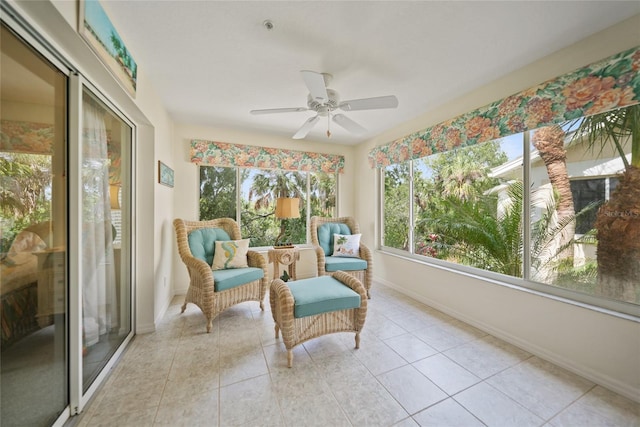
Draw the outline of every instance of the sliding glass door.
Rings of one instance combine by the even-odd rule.
[[[68,201],[66,165],[67,76],[34,50],[3,24],[0,36],[0,103],[0,222],[2,229],[0,240],[1,341],[0,422],[1,426],[50,426],[69,405],[68,379],[67,264],[68,253],[67,212]]]
[[[131,150],[132,128],[110,108],[85,87],[82,96],[82,143],[80,156],[81,206],[81,247],[82,341],[83,391],[87,391],[101,371],[132,330],[131,317],[131,286],[128,262],[131,244],[130,212],[131,164]]]

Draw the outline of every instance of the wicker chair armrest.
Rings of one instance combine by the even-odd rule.
[[[365,245],[361,243],[360,245],[359,256],[362,259],[366,260],[368,264],[368,269],[370,272],[370,269],[372,265],[372,253],[370,249]]]
[[[338,271],[332,276],[353,290],[360,295],[360,307],[356,311],[356,326],[358,330],[361,330],[365,322],[368,303],[368,297],[367,292],[363,284],[355,277],[343,271]]]
[[[181,257],[183,262],[186,266],[189,273],[191,286],[196,288],[200,288],[202,292],[207,293],[209,292],[214,293],[214,280],[211,268],[206,262],[197,258],[188,256]]]
[[[254,267],[263,269],[266,277],[267,273],[267,262],[262,254],[252,250],[247,251],[247,262],[249,267]]]
[[[318,276],[322,276],[326,274],[325,264],[326,262],[324,250],[318,245],[314,245],[313,248],[316,254],[317,266],[317,274]]]
[[[213,278],[212,273],[211,275],[212,270],[211,266],[204,261],[200,259],[193,257],[187,256],[183,256],[182,260],[189,270],[191,274],[197,274],[201,276],[210,276]]]
[[[366,290],[363,284],[355,277],[343,271],[338,271],[333,274],[333,278],[338,280],[347,286],[360,295],[362,301],[364,301],[364,306],[366,309],[366,305],[367,295]]]
[[[294,308],[295,302],[292,294],[285,282],[280,279],[275,279],[271,282],[270,293],[270,302],[272,313],[274,320],[282,332],[283,339],[287,348],[293,347],[296,344],[290,339],[294,337]]]

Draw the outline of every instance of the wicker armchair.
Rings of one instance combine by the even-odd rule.
[[[211,263],[202,256],[194,256],[189,241],[189,234],[197,230],[206,229],[214,229],[217,234],[219,240],[241,240],[240,226],[231,218],[222,218],[208,221],[188,221],[176,218],[173,223],[176,233],[179,254],[189,273],[190,283],[181,312],[184,312],[188,303],[193,303],[201,309],[207,320],[206,332],[211,332],[213,320],[219,313],[236,304],[247,301],[258,301],[262,310],[264,310],[263,302],[266,292],[268,282],[267,277],[267,263],[263,256],[255,251],[249,250],[247,254],[247,260],[248,268],[234,269],[233,273],[247,273],[253,280],[218,291],[216,274],[220,277],[231,270],[220,270],[212,271]],[[208,256],[213,257],[214,243],[210,241],[207,244]]]
[[[356,234],[360,233],[359,226],[353,217],[328,218],[315,216],[311,218],[310,228],[311,240],[316,253],[317,263],[317,273],[319,277],[326,274],[333,275],[336,271],[341,270],[359,279],[364,286],[367,293],[368,298],[370,298],[370,290],[372,282],[372,272],[373,268],[372,255],[370,249],[360,242],[359,258],[352,258],[336,257],[332,256],[333,246],[333,233],[346,234]],[[318,230],[322,227],[329,228],[331,232],[324,233],[326,241],[320,242],[318,235]],[[362,267],[366,262],[366,267]]]

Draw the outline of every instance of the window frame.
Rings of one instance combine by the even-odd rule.
[[[376,247],[380,253],[401,258],[427,266],[453,272],[498,285],[505,286],[553,299],[636,321],[640,318],[640,305],[623,301],[613,300],[595,295],[530,280],[530,244],[523,244],[523,277],[520,278],[422,255],[416,254],[412,244],[407,251],[384,245],[385,226],[384,222],[385,192],[385,170],[379,166],[376,170],[376,182],[379,189],[377,204],[378,229]],[[523,163],[522,178],[524,188],[529,188],[531,166],[530,137],[529,132],[524,132],[522,157]],[[409,242],[414,242],[413,210],[415,205],[411,202],[414,198],[413,169],[413,160],[407,160],[410,172],[409,197]],[[523,218],[530,218],[530,191],[525,191],[523,195]],[[531,221],[523,221],[523,242],[529,243],[531,239]],[[602,178],[597,176],[589,178]]]

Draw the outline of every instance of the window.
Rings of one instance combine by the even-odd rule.
[[[570,184],[575,210],[578,212],[585,210],[585,214],[576,218],[576,234],[583,234],[587,233],[594,228],[596,217],[596,210],[589,206],[599,206],[609,199],[610,194],[616,187],[619,181],[617,178],[613,177],[602,178],[571,180]]]
[[[592,303],[611,299],[640,305],[640,278],[635,267],[640,263],[634,243],[640,236],[618,232],[614,237],[607,234],[614,219],[630,223],[638,221],[637,202],[632,200],[632,173],[639,169],[632,166],[638,159],[630,161],[632,151],[632,130],[619,128],[612,144],[598,122],[618,120],[620,116],[630,115],[635,106],[568,122],[560,126],[550,126],[381,168],[381,183],[383,187],[382,218],[383,247],[392,252],[401,251],[419,259],[456,264],[479,275],[497,278]]]
[[[300,199],[300,218],[281,220],[286,222],[287,235],[283,239],[296,244],[307,243],[307,225],[311,216],[331,217],[336,215],[336,201],[337,175],[320,172],[305,172],[252,168],[200,166],[200,220],[205,220],[223,217],[230,217],[239,221],[242,236],[251,238],[250,247],[272,246],[280,232],[281,221],[274,217],[275,202],[278,197],[296,197]]]

